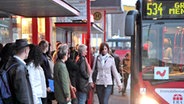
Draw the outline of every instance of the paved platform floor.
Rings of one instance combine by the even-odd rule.
[[[122,93],[119,93],[117,86],[114,86],[114,93],[110,96],[109,103],[110,104],[130,104],[130,89],[128,89],[125,95],[122,95]],[[93,104],[99,104],[97,94],[95,93],[94,95]],[[57,104],[56,100],[55,102],[54,100],[52,104]]]
[[[127,88],[126,94],[123,96],[122,97],[122,93],[119,93],[118,88],[116,84],[114,86],[114,93],[110,96],[109,103],[110,104],[130,104],[130,99],[131,101],[130,96],[130,79],[129,77]],[[94,95],[93,104],[99,104],[97,94],[96,96],[96,92]],[[52,101],[54,102],[51,104],[57,104],[56,101]]]
[[[119,93],[118,88],[117,86],[114,86],[114,93],[110,96],[109,103],[110,104],[129,104],[130,102],[130,90],[129,88],[124,96],[122,96],[122,93]],[[92,104],[99,104],[97,95],[95,93],[94,95],[94,103]]]

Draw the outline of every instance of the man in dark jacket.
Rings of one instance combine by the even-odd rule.
[[[122,77],[121,73],[120,66],[120,61],[121,61],[118,54],[115,53],[116,50],[113,48],[111,50],[112,53],[110,54],[114,57],[116,68],[118,72],[118,74],[119,72]],[[111,94],[113,94],[114,90],[114,86],[112,87],[112,91]],[[113,85],[114,85],[114,81],[113,80]],[[113,76],[112,79],[114,80]]]
[[[117,71],[120,73],[121,73],[120,66],[120,60],[121,62],[119,55],[115,53],[116,50],[112,48],[111,50],[112,52],[112,54],[111,54],[114,58],[116,66]]]
[[[85,104],[86,100],[87,102],[87,96],[89,91],[90,85],[89,87],[89,83],[88,79],[89,81],[90,68],[89,70],[88,65],[89,65],[86,58],[85,57],[87,53],[87,46],[83,44],[82,44],[80,45],[79,46],[78,50],[79,54],[79,58],[77,62],[77,63],[79,67],[79,71],[77,73],[77,80],[76,84],[77,92],[78,104]]]
[[[76,88],[76,80],[78,76],[77,75],[78,70],[79,72],[79,68],[77,64],[78,63],[76,63],[70,58],[69,57],[65,63],[66,63],[67,70],[68,70],[71,83],[72,86]],[[77,99],[72,99],[72,104],[77,104]]]
[[[26,63],[24,61],[28,56],[30,50],[29,45],[25,39],[17,39],[14,46],[15,50],[15,55],[9,59],[6,65],[6,69],[7,68],[13,64],[15,64],[14,67],[10,69],[8,73],[9,79],[8,77],[9,81],[10,88],[12,95],[13,104],[33,104],[33,96],[31,86],[30,84],[28,72],[26,67]]]

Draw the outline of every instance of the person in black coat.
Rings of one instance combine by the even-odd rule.
[[[39,46],[42,52],[42,57],[43,63],[42,61],[41,67],[43,68],[45,76],[47,91],[47,98],[42,98],[42,104],[52,104],[52,100],[54,97],[53,98],[54,94],[55,93],[51,92],[51,88],[49,86],[49,79],[52,79],[51,69],[50,68],[47,54],[45,53],[47,52],[49,48],[49,44],[46,40],[42,40],[41,42],[40,40]]]
[[[12,65],[14,65],[8,72],[8,78],[11,92],[12,96],[13,104],[33,104],[33,96],[31,86],[29,79],[28,70],[27,72],[26,63],[24,61],[28,56],[30,50],[29,45],[25,39],[17,39],[14,46],[15,48],[15,55],[9,59],[5,67],[6,69]]]
[[[79,66],[79,70],[77,74],[77,85],[76,83],[77,92],[78,104],[85,104],[86,100],[87,100],[87,96],[89,91],[90,86],[89,85],[89,80],[88,82],[89,78],[90,70],[88,67],[89,65],[85,56],[86,56],[87,52],[87,46],[83,44],[79,45],[78,51],[79,53],[79,58],[77,62],[78,66]]]
[[[65,63],[66,63],[67,70],[68,70],[71,83],[72,86],[76,88],[76,85],[77,73],[79,71],[79,67],[78,67],[77,63],[76,63],[70,58],[69,57]],[[72,99],[72,104],[77,104],[77,99]]]

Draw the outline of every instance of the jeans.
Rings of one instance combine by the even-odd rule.
[[[112,89],[112,85],[108,85],[106,88],[104,85],[96,85],[96,90],[99,101],[100,104],[108,104],[108,101],[111,94]]]
[[[48,103],[47,102],[47,98],[41,98],[42,102],[42,104],[50,104]]]
[[[87,93],[83,92],[77,92],[78,104],[85,104],[87,99]]]

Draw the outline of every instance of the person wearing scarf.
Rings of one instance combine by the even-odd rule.
[[[108,104],[108,101],[111,94],[113,85],[113,82],[112,77],[113,79],[113,76],[116,81],[120,92],[122,90],[122,86],[121,82],[120,77],[118,74],[118,71],[117,71],[114,58],[109,54],[109,47],[107,43],[103,42],[103,44],[102,42],[99,48],[99,53],[101,54],[97,56],[94,62],[93,69],[94,71],[95,65],[98,71],[97,75],[96,82],[93,82],[92,77],[93,71],[90,75],[89,82],[90,82],[92,87],[94,87],[94,83],[96,86],[96,90],[99,101],[100,104]]]

